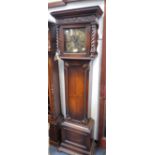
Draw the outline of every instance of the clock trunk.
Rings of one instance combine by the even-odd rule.
[[[70,120],[80,122],[84,122],[87,120],[88,108],[88,104],[89,78],[89,61],[82,60],[80,61],[70,60],[66,60],[65,63],[65,83],[66,103],[67,119],[72,119]]]

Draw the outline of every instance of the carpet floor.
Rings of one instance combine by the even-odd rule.
[[[56,148],[52,146],[50,146],[49,149],[49,155],[68,155],[68,154],[60,152],[58,152]],[[106,155],[106,150],[98,148],[97,147],[95,155]]]

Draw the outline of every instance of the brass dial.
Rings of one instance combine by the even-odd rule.
[[[85,29],[83,28],[77,28],[75,29],[65,29],[65,52],[70,53],[82,53],[86,51],[86,36]]]

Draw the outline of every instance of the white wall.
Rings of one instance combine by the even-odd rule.
[[[98,32],[99,36],[98,41],[98,55],[92,63],[92,69],[89,73],[93,75],[90,78],[91,82],[92,80],[92,86],[91,84],[92,90],[92,92],[90,92],[89,100],[91,103],[91,111],[89,111],[91,117],[95,120],[94,135],[94,139],[98,139],[98,118],[99,98],[100,72],[101,57],[102,51],[102,41],[103,23],[103,14],[99,21],[99,28]],[[49,9],[49,15],[51,11],[65,10],[70,9],[87,7],[92,6],[100,6],[104,13],[104,1],[102,0],[91,0],[89,1],[85,1],[79,2],[69,3],[65,6],[54,8]],[[65,98],[64,79],[64,64],[62,60],[60,60],[59,63],[60,82],[61,98],[62,107],[62,111],[65,117],[66,110],[65,107]],[[50,14],[47,20],[56,22],[55,21],[51,16]]]

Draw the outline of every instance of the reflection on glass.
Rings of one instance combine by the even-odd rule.
[[[64,30],[65,40],[65,52],[70,53],[80,53],[85,52],[86,48],[86,37],[85,28],[77,28],[79,29],[75,28],[77,29],[66,29]]]

